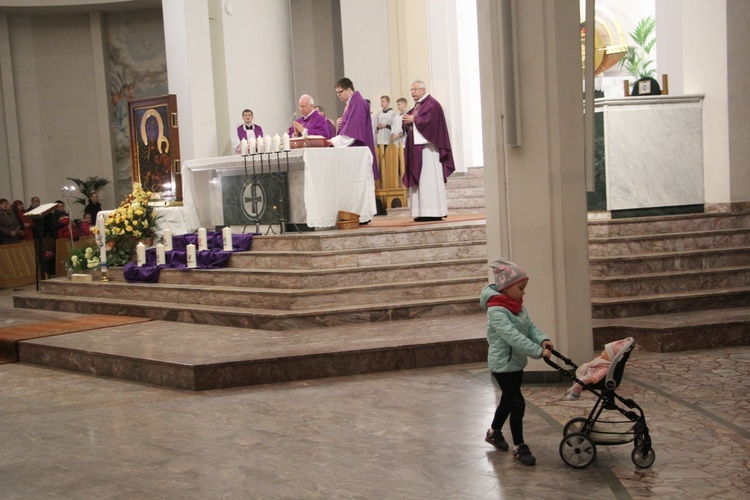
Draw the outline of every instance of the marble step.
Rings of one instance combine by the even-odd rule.
[[[120,298],[113,300],[99,296],[62,296],[36,292],[29,292],[13,296],[14,307],[88,314],[100,314],[123,315],[178,322],[270,330],[276,331],[352,324],[373,323],[406,319],[429,318],[481,313],[477,292],[466,295],[443,298],[422,298],[418,294],[409,300],[380,302],[372,302],[355,308],[339,306],[317,307],[313,309],[290,311],[162,302],[156,303],[134,298]]]
[[[617,318],[626,318],[651,315],[711,310],[747,306],[750,302],[750,286],[730,288],[711,288],[682,292],[676,292],[661,294],[645,294],[636,296],[620,297],[592,297],[592,318],[596,319]]]
[[[480,198],[484,199],[485,194],[483,187],[461,187],[463,188],[446,189],[446,196],[448,200],[454,199],[467,198],[465,197],[474,198]]]
[[[473,259],[487,256],[486,241],[469,239],[465,241],[455,241],[440,243],[393,245],[389,247],[358,247],[330,250],[285,250],[285,245],[281,245],[279,250],[263,250],[266,245],[255,247],[250,252],[240,252],[233,254],[228,263],[228,268],[281,269],[327,269],[382,265],[416,264],[426,262],[463,259]]]
[[[691,311],[675,314],[662,314],[620,319],[594,319],[593,330],[595,348],[600,349],[609,342],[626,337],[634,337],[637,345],[647,351],[660,352],[671,352],[687,350],[737,346],[750,344],[750,306],[712,310]]]
[[[358,284],[363,285],[397,281],[438,279],[451,277],[486,276],[487,260],[484,256],[479,258],[396,264],[352,267],[347,268],[275,269],[251,268],[227,268],[207,270],[198,269],[187,272],[171,269],[162,269],[159,276],[159,284],[192,284],[196,286],[212,285],[273,288],[291,288],[332,287],[343,285]],[[121,268],[113,268],[110,272],[110,279],[124,281]]]
[[[451,198],[447,198],[447,206],[450,213],[455,213],[455,209],[460,208],[485,208],[485,200],[484,196],[467,196],[465,197]]]
[[[721,247],[735,247],[750,246],[750,228],[732,228],[693,232],[676,232],[665,234],[656,234],[599,238],[589,238],[589,255],[594,257],[603,256],[612,256],[693,250],[707,249]]]
[[[698,269],[663,272],[653,272],[647,274],[591,277],[591,297],[625,297],[646,295],[665,294],[719,288],[750,287],[750,266],[743,267],[729,267],[706,269]]]
[[[597,238],[612,236],[627,236],[651,234],[665,234],[679,232],[697,232],[724,229],[750,228],[750,212],[729,212],[727,213],[710,213],[652,217],[598,220],[589,220],[588,227],[590,237]]]
[[[253,238],[251,249],[253,252],[260,251],[328,251],[366,249],[389,249],[411,246],[486,240],[485,223],[483,220],[441,225],[441,224],[386,229],[364,228],[352,231],[314,231],[302,233],[287,233],[283,235],[259,236]]]
[[[697,250],[630,255],[626,256],[592,256],[589,260],[590,277],[626,275],[698,269],[708,270],[717,267],[731,267],[750,266],[750,246],[730,248],[713,248]]]
[[[40,289],[46,295],[94,297],[117,301],[122,298],[137,297],[141,300],[153,303],[163,302],[241,308],[291,310],[309,309],[313,310],[319,307],[347,307],[355,309],[362,305],[384,302],[407,301],[417,297],[425,299],[439,299],[472,294],[478,296],[487,279],[486,275],[407,281],[363,285],[355,283],[344,286],[325,288],[297,287],[293,288],[258,288],[231,286],[180,284],[110,282],[78,283],[63,279],[46,280]]]

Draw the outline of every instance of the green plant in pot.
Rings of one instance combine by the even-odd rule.
[[[654,48],[656,43],[655,32],[655,19],[651,16],[647,16],[641,20],[629,34],[635,45],[629,45],[627,53],[620,61],[620,68],[625,70],[632,75],[634,79],[649,78],[654,78],[657,69],[651,67],[654,63],[651,53]]]
[[[90,201],[90,194],[99,192],[111,182],[108,179],[94,176],[89,176],[84,180],[77,178],[66,178],[76,184],[82,196],[74,198],[74,202],[86,206]]]

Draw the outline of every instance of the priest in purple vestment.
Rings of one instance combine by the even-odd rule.
[[[324,116],[314,109],[314,99],[309,95],[305,94],[300,97],[298,102],[298,106],[300,117],[293,123],[288,132],[290,137],[302,137],[314,135],[322,136],[329,140],[332,137],[328,126],[328,123]]]
[[[417,80],[412,83],[410,91],[416,105],[402,117],[407,133],[405,151],[406,170],[403,179],[403,184],[410,189],[410,203],[411,213],[417,222],[441,220],[447,216],[447,199],[445,187],[448,178],[455,170],[447,124],[442,107],[433,97],[426,92],[426,87],[423,81]]]
[[[341,78],[336,84],[336,93],[340,101],[345,102],[346,106],[343,116],[338,119],[338,135],[330,140],[331,144],[336,147],[349,146],[368,146],[373,157],[372,166],[375,181],[381,178],[374,146],[374,138],[372,121],[369,106],[359,92],[354,90],[352,81],[347,78]]]
[[[249,108],[242,111],[243,124],[237,127],[237,133],[232,136],[232,144],[236,153],[239,154],[241,151],[241,143],[242,139],[248,140],[252,136],[247,134],[254,134],[254,138],[263,137],[263,129],[258,125],[254,125],[253,122],[254,114]]]

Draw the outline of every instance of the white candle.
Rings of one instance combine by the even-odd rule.
[[[162,234],[164,246],[166,251],[170,251],[173,250],[172,239],[172,233],[170,229],[164,229]]]
[[[196,248],[194,244],[189,244],[186,246],[187,260],[187,268],[196,268]]]
[[[286,151],[290,150],[290,139],[289,134],[285,132],[282,137],[282,144],[283,148],[282,149]]]
[[[157,265],[164,265],[166,264],[165,253],[165,246],[160,243],[156,245],[156,261]]]
[[[248,143],[247,139],[242,139],[240,145],[241,143],[241,154],[243,155],[247,155],[248,153]]]
[[[223,251],[232,251],[233,249],[232,236],[232,232],[230,227],[225,227],[222,229],[223,245]]]
[[[197,232],[198,236],[198,250],[200,251],[207,250],[207,233],[205,228],[199,228]]]
[[[279,151],[281,147],[281,140],[280,135],[276,134],[273,138],[273,151]]]
[[[96,238],[97,243],[100,249],[100,257],[101,271],[105,273],[107,265],[106,244],[105,214],[102,211],[97,214],[96,226],[98,230]]]
[[[146,249],[145,245],[141,242],[139,242],[137,246],[137,266],[140,267],[144,265],[146,261]]]
[[[256,140],[254,135],[249,139],[248,140],[248,153],[251,154],[255,154],[256,152]]]
[[[267,134],[264,139],[264,152],[269,153],[272,151],[272,141],[271,136]]]
[[[264,152],[264,140],[262,136],[258,136],[256,142],[257,152],[260,153]]]

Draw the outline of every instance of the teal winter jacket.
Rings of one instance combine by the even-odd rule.
[[[532,323],[525,306],[519,314],[515,315],[505,308],[500,306],[486,307],[491,296],[499,294],[494,284],[485,286],[480,295],[480,304],[487,312],[488,321],[486,333],[489,345],[488,360],[488,365],[491,371],[497,373],[521,371],[527,364],[529,356],[535,359],[541,358],[543,350],[540,344],[549,338]]]

